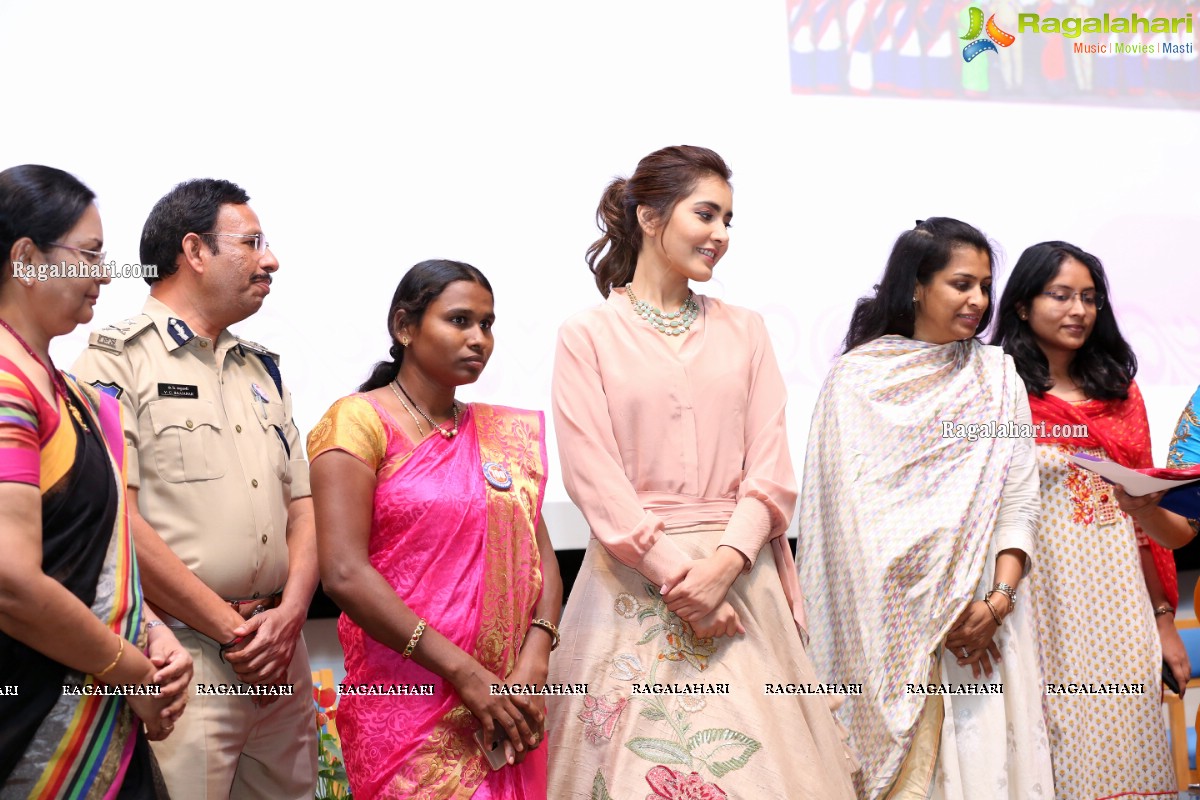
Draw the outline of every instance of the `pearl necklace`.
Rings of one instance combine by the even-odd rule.
[[[656,330],[664,335],[673,336],[682,335],[688,331],[698,316],[699,307],[690,289],[687,297],[678,311],[672,314],[668,314],[644,301],[636,299],[631,282],[624,287],[636,314],[643,318]]]
[[[452,429],[448,430],[436,424],[432,418],[414,401],[401,384],[400,385],[397,378],[392,382],[395,387],[399,387],[400,391],[413,407],[428,423],[431,428],[441,434],[445,439],[449,439],[455,436],[458,431],[459,417],[458,405],[456,401],[452,401],[452,413],[454,423]],[[420,430],[420,426],[418,421],[418,430]]]

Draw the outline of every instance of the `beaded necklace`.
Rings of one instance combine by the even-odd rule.
[[[0,324],[24,349],[49,375],[57,395],[61,395],[68,409],[76,421],[85,432],[90,430],[76,406],[64,379],[59,371],[53,367],[52,362],[48,364],[42,360],[32,348],[9,323],[0,318]]]
[[[631,282],[624,287],[636,314],[643,318],[657,331],[667,336],[678,336],[687,332],[690,328],[698,315],[699,307],[690,288],[687,297],[677,312],[668,314],[635,297]]]
[[[399,382],[396,378],[392,383],[398,387],[403,394],[422,417],[427,421],[431,428],[441,434],[444,438],[449,439],[455,436],[458,432],[459,414],[457,402],[452,401],[452,411],[454,423],[452,429],[448,430],[441,426],[437,425],[434,421],[413,399]]]

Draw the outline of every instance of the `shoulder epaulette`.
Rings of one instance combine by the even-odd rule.
[[[278,354],[262,345],[239,337],[235,337],[241,346],[245,349],[259,354],[269,356],[277,363],[280,358]]]
[[[153,326],[153,321],[150,316],[143,314],[105,327],[90,334],[88,347],[101,349],[118,354],[122,352],[126,344]]]

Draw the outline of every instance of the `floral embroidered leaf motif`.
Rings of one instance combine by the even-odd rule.
[[[658,721],[665,720],[667,717],[665,713],[658,708],[651,706],[643,708],[639,715],[651,721]]]
[[[591,800],[613,800],[607,789],[606,781],[601,770],[598,769],[593,782]]]
[[[646,737],[635,737],[626,743],[626,747],[640,757],[657,764],[680,764],[690,768],[692,764],[692,756],[677,743],[665,739]]]
[[[744,767],[751,756],[761,748],[760,743],[746,735],[729,729],[717,729],[713,728],[700,731],[688,739],[687,746],[697,759],[705,763],[713,774],[719,778],[730,772]]]
[[[622,653],[612,660],[612,668],[610,672],[610,676],[620,680],[631,681],[644,677],[645,670],[636,654],[630,653]]]
[[[647,629],[643,636],[636,644],[639,645],[644,645],[651,641],[660,633],[668,628],[662,624],[656,624]]]

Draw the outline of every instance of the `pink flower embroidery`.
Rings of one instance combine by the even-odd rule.
[[[1078,525],[1090,525],[1094,523],[1094,507],[1093,494],[1087,477],[1083,470],[1071,464],[1067,477],[1066,484],[1072,505],[1072,521]]]
[[[585,724],[584,735],[587,740],[594,744],[600,744],[602,740],[611,740],[616,725],[624,709],[628,703],[628,698],[619,698],[613,702],[605,698],[588,695],[584,697],[584,710],[578,714],[578,719]]]
[[[706,783],[697,773],[684,774],[665,766],[659,765],[650,769],[646,775],[646,779],[654,793],[647,796],[646,800],[721,800],[729,796],[715,784]]]

